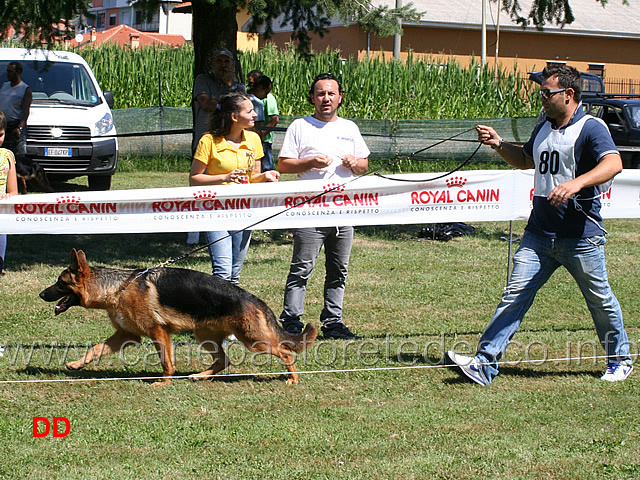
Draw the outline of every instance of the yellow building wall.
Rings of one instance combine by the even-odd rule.
[[[542,69],[550,61],[563,61],[582,71],[587,71],[590,63],[605,64],[604,78],[624,78],[640,80],[640,40],[613,38],[594,38],[586,36],[557,35],[533,30],[523,32],[500,32],[498,64],[508,71],[517,70],[524,72]],[[481,31],[414,27],[405,26],[401,42],[401,58],[406,59],[409,50],[416,57],[430,57],[439,62],[445,62],[452,58],[465,67],[474,57],[478,63],[481,57]],[[327,48],[339,50],[344,57],[365,58],[367,54],[367,35],[356,26],[332,28],[323,38],[313,34],[312,48],[317,51],[323,51]],[[370,55],[383,55],[389,59],[393,58],[393,41],[391,37],[382,39],[370,36]],[[496,32],[490,30],[487,34],[487,64],[495,65]],[[281,47],[291,42],[289,33],[275,35],[270,41]]]
[[[259,46],[259,36],[256,34],[246,33],[239,31],[237,33],[237,49],[243,51],[249,51],[253,52],[258,50]],[[250,16],[246,8],[239,11],[236,16],[237,23],[239,27],[245,24],[249,20]]]

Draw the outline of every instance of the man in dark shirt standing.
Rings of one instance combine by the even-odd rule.
[[[228,92],[236,90],[246,93],[245,85],[235,80],[235,60],[233,54],[227,48],[222,48],[213,52],[211,56],[211,64],[212,72],[198,75],[195,80],[192,93],[194,115],[194,130],[192,148],[193,153],[200,139],[209,129],[209,118],[212,112],[216,109],[221,97]]]

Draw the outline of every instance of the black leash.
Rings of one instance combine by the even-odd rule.
[[[377,173],[375,175],[381,178],[394,181],[405,182],[412,182],[419,183],[430,182],[450,175],[463,168],[467,164],[468,164],[482,146],[480,142],[471,155],[462,163],[454,169],[446,173],[442,174],[438,176],[427,179],[407,179],[393,178]]]
[[[119,138],[142,137],[170,135],[187,134],[193,134],[193,128],[186,129],[182,128],[180,129],[172,129],[152,131],[136,132],[122,133],[102,135],[96,136],[91,138]],[[253,128],[258,131],[271,132],[286,132],[287,127],[276,127],[258,126]],[[364,137],[393,138],[398,136],[391,134],[360,133]],[[461,142],[476,142],[476,140],[454,140],[459,134],[444,141],[449,141],[453,140]],[[402,137],[405,138],[417,138],[415,137]]]
[[[439,141],[409,154],[398,157],[389,161],[375,169],[368,171],[361,175],[354,177],[343,183],[321,192],[305,200],[299,202],[269,216],[253,223],[243,228],[209,243],[195,248],[181,255],[172,258],[155,266],[149,267],[137,273],[121,287],[121,291],[138,278],[152,270],[174,264],[214,244],[258,225],[287,212],[304,204],[309,203],[316,199],[333,191],[342,189],[347,185],[364,177],[374,175],[390,180],[414,182],[424,183],[432,181],[449,175],[459,170],[471,160],[482,144],[479,144],[472,154],[461,164],[454,169],[444,174],[429,179],[421,180],[407,180],[390,178],[377,173],[382,169],[387,168],[403,160],[410,159],[419,154],[427,150],[458,137],[475,129],[475,126],[456,134],[450,137]]]

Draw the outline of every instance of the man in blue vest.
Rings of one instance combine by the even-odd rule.
[[[492,320],[480,339],[476,355],[471,357],[448,351],[447,356],[466,377],[481,385],[488,385],[498,373],[498,363],[539,290],[558,267],[565,266],[580,288],[592,316],[600,342],[604,349],[608,364],[601,380],[612,381],[626,380],[632,370],[628,339],[624,326],[620,306],[609,285],[604,255],[605,233],[600,212],[600,194],[608,189],[614,176],[622,170],[622,161],[604,121],[584,113],[581,102],[581,76],[575,68],[563,64],[545,67],[540,93],[546,118],[536,126],[530,139],[524,146],[517,146],[504,141],[493,128],[483,125],[477,127],[479,142],[492,147],[509,164],[520,169],[535,169],[533,207],[520,247],[514,256],[513,272]]]

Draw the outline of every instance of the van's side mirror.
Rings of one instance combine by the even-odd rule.
[[[107,103],[110,109],[111,108],[112,109],[114,105],[114,99],[113,92],[111,91],[103,91],[103,94]]]

